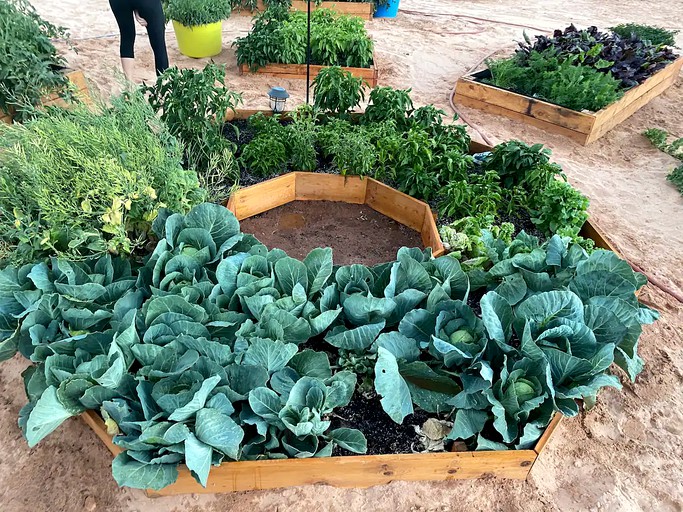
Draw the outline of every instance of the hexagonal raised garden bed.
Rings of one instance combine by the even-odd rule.
[[[147,491],[150,496],[176,495],[190,493],[213,493],[254,490],[314,484],[325,484],[337,487],[369,487],[397,480],[408,481],[438,481],[475,478],[487,475],[513,479],[526,479],[536,460],[563,417],[557,413],[532,449],[499,451],[466,451],[373,455],[338,456],[318,458],[261,460],[255,461],[228,462],[212,469],[205,488],[200,485],[185,466],[180,466],[177,482],[158,491]],[[426,204],[391,188],[373,179],[324,174],[295,172],[287,174],[238,191],[229,199],[228,208],[241,220],[294,201],[319,200],[343,201],[355,204],[364,204],[420,232],[425,246],[430,246],[437,255],[444,252],[433,215]],[[87,411],[81,416],[114,455],[121,453],[121,448],[114,445],[102,418],[94,411]],[[582,232],[583,236],[594,240],[597,247],[611,249],[598,228],[587,221]],[[486,150],[486,147],[477,145],[477,150]]]
[[[432,212],[427,204],[394,189],[372,178],[346,177],[330,174],[299,172],[292,172],[270,180],[239,190],[232,195],[227,206],[240,221],[294,201],[338,201],[354,204],[365,204],[374,210],[420,233],[424,248],[431,246],[434,256],[441,256],[444,250]]]

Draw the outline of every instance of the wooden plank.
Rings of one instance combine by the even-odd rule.
[[[427,204],[408,195],[400,192],[376,180],[368,178],[366,200],[366,204],[375,210],[417,231],[421,232],[426,214],[431,217],[431,211]]]
[[[595,121],[594,115],[576,111],[557,105],[509,91],[491,85],[476,81],[468,77],[463,77],[458,80],[456,88],[456,95],[469,98],[491,104],[553,124],[558,124],[568,129],[582,133],[589,134]]]
[[[366,190],[368,179],[362,179],[357,176],[351,176],[345,177],[338,175],[302,172],[296,172],[295,199],[303,201],[318,201],[322,200],[331,201],[341,201],[353,204],[365,204]]]
[[[425,215],[421,232],[423,247],[432,247],[432,253],[434,257],[439,257],[445,253],[445,249],[441,240],[436,222],[436,219],[430,210],[429,214]]]
[[[542,435],[537,442],[533,449],[537,454],[541,453],[553,433],[559,425],[564,415],[556,412],[550,422],[546,429]]]
[[[469,107],[485,111],[492,114],[505,116],[511,119],[521,121],[551,133],[556,133],[570,138],[581,144],[585,144],[587,139],[587,135],[555,124],[532,117],[495,105],[487,103],[483,101],[460,95],[456,92],[454,99],[455,103]]]
[[[252,71],[247,64],[243,64],[238,67],[240,74],[249,73],[256,73],[276,76],[282,79],[306,79],[306,65],[271,63]],[[369,86],[374,87],[378,81],[378,70],[373,65],[368,68],[345,67],[341,68],[349,72],[354,76],[362,78],[367,82]],[[311,78],[315,78],[320,71],[327,66],[310,65],[310,74]]]
[[[373,4],[368,2],[339,2],[330,1],[323,2],[319,5],[312,3],[311,8],[312,12],[317,9],[332,9],[338,14],[359,17],[367,21],[373,19]],[[233,15],[252,16],[265,10],[265,8],[262,0],[258,0],[257,6],[255,10],[251,11],[247,9],[239,9],[233,10]],[[290,11],[307,11],[307,2],[303,1],[293,0]]]
[[[270,180],[248,187],[240,189],[233,194],[234,201],[232,205],[234,209],[232,210],[238,220],[242,220],[267,211],[295,200],[295,177],[294,173],[289,173]]]
[[[88,410],[79,416],[83,422],[89,426],[102,441],[110,452],[115,456],[122,452],[123,450],[112,442],[112,436],[108,434],[104,421],[96,411]]]
[[[476,478],[487,475],[513,479],[525,479],[537,455],[533,450],[461,452],[338,457],[234,462],[227,462],[211,469],[206,488],[201,487],[184,467],[179,470],[178,482],[160,491],[148,491],[149,496],[162,496],[193,493],[214,493],[269,489],[302,485],[321,484],[344,488],[354,487],[363,488],[384,484],[397,480],[404,481],[438,481]]]
[[[596,113],[596,127],[588,138],[587,143],[593,142],[615,127],[623,122],[653,99],[661,94],[672,85],[676,80],[683,64],[683,58],[679,58],[673,65],[666,68],[659,73],[655,75],[639,86],[627,92],[632,93],[627,99],[626,95],[617,102]],[[676,72],[660,76],[660,73],[672,70]]]

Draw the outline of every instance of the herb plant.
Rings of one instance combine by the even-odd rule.
[[[355,108],[365,99],[363,79],[355,77],[349,72],[344,70],[338,66],[331,66],[320,70],[313,82],[313,88],[314,105],[321,110],[336,114],[343,114]]]
[[[0,112],[12,113],[17,120],[22,120],[32,111],[31,107],[38,104],[44,95],[55,92],[70,100],[69,80],[60,71],[66,64],[65,59],[59,55],[51,40],[56,39],[67,39],[68,35],[65,28],[55,26],[41,18],[29,2],[25,0],[0,0]]]
[[[648,129],[643,133],[652,143],[656,147],[662,151],[683,162],[683,137],[679,138],[675,138],[669,143],[669,135],[665,130],[657,129]],[[683,163],[667,174],[667,178],[683,195]]]
[[[643,41],[647,41],[656,46],[675,46],[675,37],[679,31],[671,31],[663,28],[633,23],[627,23],[618,25],[609,29],[622,38],[628,38],[634,36]]]
[[[53,255],[65,258],[80,259],[107,252],[126,255],[146,243],[152,222],[160,208],[165,206],[176,212],[185,212],[204,198],[203,191],[199,189],[196,174],[181,167],[181,148],[163,124],[159,122],[140,92],[112,99],[112,106],[93,111],[83,105],[68,111],[52,108],[28,124],[0,127],[0,237],[13,251],[1,257],[21,262],[29,262]]]
[[[233,155],[233,145],[222,135],[223,123],[226,112],[233,111],[242,102],[241,95],[230,90],[224,85],[225,67],[210,63],[202,70],[170,68],[157,78],[156,83],[143,89],[148,96],[149,103],[160,116],[172,134],[178,138],[184,147],[186,166],[197,171],[202,185],[208,189],[212,198],[218,201],[226,197],[231,186],[237,181],[239,174]]]
[[[270,63],[301,64],[306,63],[306,37],[307,23],[306,12],[290,12],[286,7],[273,6],[255,17],[251,32],[247,36],[234,40],[238,65],[247,64],[254,70]],[[373,44],[360,18],[337,15],[328,9],[317,9],[312,13],[311,30],[311,63],[324,66],[369,67],[373,61]]]
[[[187,27],[200,26],[219,22],[229,17],[231,13],[231,4],[230,0],[169,0],[166,10],[166,14],[167,18],[178,22]]]

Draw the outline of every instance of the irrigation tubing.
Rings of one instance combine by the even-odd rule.
[[[413,10],[399,9],[399,11],[407,14],[427,16],[430,17],[443,17],[441,16],[460,18],[480,21],[522,28],[527,28],[545,33],[549,31],[547,28],[540,28],[529,25],[503,21],[479,17],[469,15],[450,13],[436,13],[423,11]]]

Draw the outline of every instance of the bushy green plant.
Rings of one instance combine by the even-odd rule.
[[[246,64],[255,70],[269,63],[300,64],[306,63],[307,18],[304,12],[291,12],[284,6],[273,6],[255,17],[251,32],[246,36],[235,40],[237,64]],[[373,61],[373,44],[360,18],[337,15],[328,9],[317,9],[312,13],[311,30],[311,63],[324,66],[369,67]]]
[[[453,181],[447,184],[441,192],[441,196],[439,204],[439,210],[442,215],[449,217],[464,217],[476,213],[480,215],[495,215],[501,206],[502,198],[502,190],[500,186],[500,178],[495,171],[487,171],[482,174],[472,174],[465,180]]]
[[[365,99],[363,79],[355,77],[349,72],[344,70],[337,65],[321,69],[313,82],[313,94],[315,106],[320,109],[335,114],[343,114],[355,108]]]
[[[208,189],[213,200],[221,200],[226,197],[231,186],[237,181],[239,174],[233,155],[234,147],[222,134],[226,112],[233,111],[242,101],[240,94],[233,92],[224,85],[225,77],[225,67],[211,63],[202,70],[170,68],[158,77],[154,85],[144,87],[143,91],[147,94],[149,102],[165,123],[171,133],[182,142],[187,167],[195,169],[199,176],[201,184]]]
[[[285,140],[290,160],[290,166],[295,171],[314,171],[317,165],[317,153],[315,148],[315,144],[318,130],[316,123],[317,111],[313,108],[303,106],[292,113],[292,123],[286,126],[286,131]]]
[[[550,151],[541,144],[535,144],[530,146],[523,142],[515,140],[511,140],[495,146],[484,162],[484,169],[496,171],[501,176],[503,185],[507,188],[522,186],[529,191],[539,191],[546,187],[557,175],[564,177],[561,173],[561,168],[555,164],[550,163]]]
[[[552,180],[542,192],[536,196],[536,200],[532,207],[532,220],[537,227],[544,232],[555,233],[562,229],[565,236],[571,235],[576,237],[588,217],[587,209],[590,201],[582,194],[565,181],[559,180]]]
[[[618,25],[609,29],[623,38],[627,38],[634,35],[642,40],[647,41],[654,45],[675,46],[675,37],[679,31],[672,31],[659,27],[634,23],[627,23]]]
[[[66,64],[65,59],[59,55],[52,41],[54,39],[67,39],[68,35],[65,28],[55,26],[41,18],[29,2],[25,0],[0,0],[0,112],[12,112],[17,120],[23,120],[31,111],[31,106],[39,104],[42,97],[47,94],[56,92],[71,100],[68,78],[60,71]]]
[[[486,247],[482,239],[482,232],[489,231],[497,239],[503,240],[507,244],[511,244],[515,229],[513,224],[506,222],[496,225],[493,215],[480,215],[474,216],[462,217],[449,224],[440,227],[439,232],[449,256],[459,260],[465,269],[470,269],[480,267],[488,260]]]
[[[230,0],[169,0],[166,10],[166,16],[170,19],[178,22],[187,27],[200,26],[219,22],[229,17],[231,13],[231,4]]]
[[[114,254],[128,254],[146,242],[150,226],[160,208],[165,206],[177,212],[184,212],[204,198],[195,173],[181,168],[181,148],[163,124],[158,121],[140,92],[112,99],[112,107],[93,110],[81,106],[69,111],[52,108],[24,126],[18,125],[0,128],[0,237],[14,249],[6,258],[25,262],[51,255],[78,259],[109,251]]]
[[[351,175],[366,176],[371,175],[377,160],[376,149],[369,139],[368,135],[363,129],[356,129],[341,133],[339,137],[333,145],[328,149],[333,156],[332,162],[342,175]]]
[[[411,89],[401,90],[379,86],[372,89],[369,98],[370,102],[362,119],[363,123],[376,123],[388,121],[394,121],[399,128],[404,127],[407,119],[413,108],[413,103],[410,97]]]
[[[270,177],[282,173],[286,168],[288,157],[286,147],[284,143],[276,138],[265,136],[257,136],[246,145],[242,150],[240,161],[241,165],[250,172],[261,177]]]

